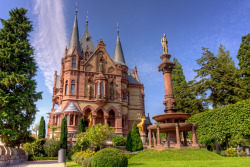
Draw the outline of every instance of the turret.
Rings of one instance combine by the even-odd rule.
[[[126,65],[124,57],[122,48],[121,43],[119,37],[119,28],[117,24],[117,38],[116,45],[115,49],[114,56],[113,60],[115,64],[117,64]]]

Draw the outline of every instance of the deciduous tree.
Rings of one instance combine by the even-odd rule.
[[[8,146],[18,146],[22,143],[24,143],[30,139],[30,134],[29,128],[35,118],[35,115],[37,111],[35,102],[42,98],[41,92],[37,93],[36,90],[36,82],[34,78],[36,74],[37,68],[34,56],[34,50],[29,41],[29,34],[32,30],[32,26],[31,21],[26,17],[27,10],[22,8],[18,9],[16,8],[9,12],[10,17],[8,20],[0,19],[3,27],[0,31],[0,135],[3,142]]]

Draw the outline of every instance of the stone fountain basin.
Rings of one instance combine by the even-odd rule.
[[[152,117],[155,121],[160,122],[161,122],[165,123],[166,121],[167,120],[171,120],[169,119],[174,120],[172,119],[179,120],[187,120],[191,115],[187,113],[163,113],[165,114],[160,114]]]
[[[189,123],[162,123],[164,124],[152,125],[148,126],[148,128],[147,129],[152,131],[150,132],[157,132],[157,127],[159,126],[160,131],[161,133],[173,131],[176,131],[176,127],[178,124],[179,128],[179,131],[192,131],[192,127],[193,125],[195,129],[198,127],[197,124]]]

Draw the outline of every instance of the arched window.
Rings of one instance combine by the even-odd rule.
[[[127,103],[129,106],[129,92],[127,92]]]
[[[65,88],[65,95],[67,95],[68,91],[68,81],[66,81]]]
[[[72,68],[76,68],[76,56],[73,56],[72,61]]]
[[[75,81],[73,79],[71,82],[71,95],[74,95],[75,83]]]
[[[103,82],[101,82],[100,87],[100,92],[102,96],[103,94]]]
[[[100,91],[100,85],[98,81],[97,84],[97,95],[101,94],[100,93],[99,89]]]

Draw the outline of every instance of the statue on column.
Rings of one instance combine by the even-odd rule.
[[[144,118],[146,117],[141,114],[137,114],[139,120],[140,118],[141,122],[138,124],[137,125],[138,128],[140,133],[144,132],[143,131],[143,127],[145,123],[146,118]]]
[[[163,50],[163,54],[168,54],[168,42],[166,38],[166,34],[164,34],[162,39],[161,40],[162,48]]]

